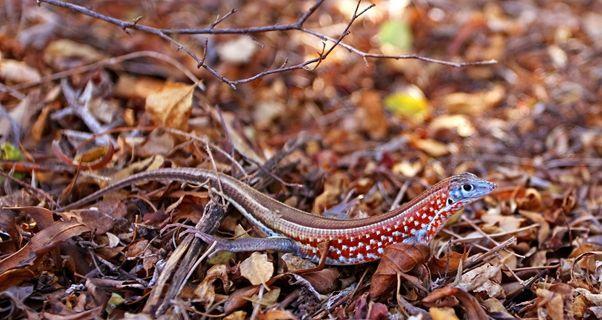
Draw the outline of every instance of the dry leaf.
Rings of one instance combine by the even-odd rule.
[[[225,317],[224,316],[224,320],[243,320],[247,319],[247,312],[243,311],[244,310],[241,310],[234,312]]]
[[[247,304],[252,296],[258,292],[260,286],[253,286],[239,289],[230,294],[224,304],[224,313],[229,314],[234,311],[241,308]]]
[[[442,104],[452,113],[458,113],[474,115],[478,115],[498,105],[503,99],[506,93],[506,91],[502,85],[497,85],[487,91],[474,93],[453,93],[444,97]]]
[[[476,130],[470,121],[467,116],[461,115],[443,115],[436,118],[430,123],[429,128],[434,131],[445,129],[454,130],[459,136],[463,137],[467,137],[473,135],[476,131]]]
[[[263,253],[253,252],[250,257],[244,260],[240,265],[240,269],[241,275],[250,281],[254,285],[258,285],[267,282],[271,278],[274,271],[274,267],[272,263],[267,259],[267,254]]]
[[[488,293],[490,297],[497,296],[503,292],[503,288],[498,284],[490,280],[493,278],[499,276],[500,270],[500,266],[494,266],[487,263],[479,267],[464,273],[456,287],[466,291],[476,291],[474,292],[484,291]]]
[[[160,91],[147,96],[145,109],[155,124],[162,126],[186,130],[188,125],[188,121],[192,108],[192,101],[195,85],[188,85],[181,83],[169,83]]]
[[[410,271],[419,264],[424,263],[429,256],[430,250],[427,245],[417,244],[412,244],[396,243],[386,247],[383,255],[373,276],[370,285],[370,297],[374,299],[384,294],[394,287],[397,281],[397,273],[400,272],[406,273]]]
[[[0,59],[0,78],[4,79],[7,82],[19,83],[22,82],[34,82],[40,80],[40,75],[36,69],[34,69],[23,62],[18,61],[9,59]]]
[[[245,35],[218,45],[217,51],[221,59],[227,62],[232,63],[240,64],[248,62],[251,58],[257,49],[257,45],[254,40],[249,36]]]
[[[334,268],[327,268],[317,271],[313,272],[303,275],[304,278],[311,283],[314,288],[317,291],[322,294],[326,294],[338,289],[339,284],[338,279],[340,275],[338,270]]]
[[[115,89],[115,95],[126,98],[141,99],[146,99],[150,95],[157,92],[161,91],[165,87],[165,83],[156,79],[147,77],[134,77],[126,75],[120,75],[117,83]]]
[[[431,305],[435,303],[438,300],[442,299],[446,299],[453,296],[460,301],[460,303],[466,312],[466,319],[471,320],[479,320],[488,318],[487,314],[482,308],[477,299],[460,288],[448,286],[434,290],[426,297],[422,301],[423,303]]]
[[[206,307],[213,305],[215,298],[215,286],[214,282],[219,279],[220,279],[225,292],[229,288],[230,284],[227,272],[227,267],[224,265],[213,265],[207,272],[203,281],[194,289],[194,294],[202,304]]]
[[[414,147],[423,151],[433,157],[440,157],[445,155],[449,153],[449,149],[448,149],[447,145],[432,139],[422,139],[414,138],[410,141]]]
[[[57,68],[62,68],[71,60],[79,60],[86,63],[97,61],[105,58],[105,56],[92,47],[85,44],[66,39],[60,39],[52,42],[47,46],[44,52],[44,61],[49,64]]]
[[[263,320],[293,320],[298,319],[296,316],[289,311],[285,310],[277,309],[271,309],[267,311],[258,315],[258,319]]]
[[[430,308],[429,309],[429,313],[432,318],[432,320],[459,320],[459,319],[456,315],[454,309],[449,307],[443,308],[432,307]]]

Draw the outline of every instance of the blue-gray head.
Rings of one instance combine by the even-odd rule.
[[[496,188],[495,184],[486,180],[482,179],[471,173],[462,173],[451,178],[448,190],[448,197],[446,201],[446,206],[452,206],[454,209],[458,209],[485,196],[490,193]]]

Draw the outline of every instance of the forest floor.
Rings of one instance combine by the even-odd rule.
[[[0,13],[0,318],[59,319],[118,318],[288,319],[305,318],[430,319],[481,318],[602,319],[602,1],[391,1],[357,2],[349,0],[305,1],[115,1],[3,0]],[[279,201],[313,214],[342,219],[359,219],[384,213],[416,197],[440,180],[467,171],[497,184],[497,190],[456,214],[425,248],[404,246],[393,259],[352,266],[332,266],[302,276],[294,272],[311,264],[294,256],[271,251],[215,253],[190,232],[202,226],[211,210],[226,210],[217,233],[221,238],[257,236],[257,230],[220,196],[199,186],[157,181],[126,187],[78,210],[59,211],[61,207],[131,174],[166,167],[196,167],[220,171],[237,178]]]

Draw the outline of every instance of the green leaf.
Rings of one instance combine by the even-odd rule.
[[[18,148],[13,145],[9,143],[3,143],[1,144],[0,145],[0,160],[4,160],[17,161],[23,160],[24,158],[22,154]]]
[[[385,45],[389,45],[394,47],[403,51],[409,51],[412,47],[413,36],[410,28],[406,22],[402,20],[389,20],[381,25],[378,34],[378,38],[381,46]]]
[[[394,93],[386,97],[384,103],[387,110],[388,110],[398,117],[410,120],[414,123],[419,124],[423,122],[430,114],[429,103],[420,90],[416,87],[410,87],[406,90]]]

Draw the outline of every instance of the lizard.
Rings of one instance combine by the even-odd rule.
[[[394,243],[428,243],[443,227],[448,219],[454,212],[492,192],[496,188],[495,184],[467,172],[449,177],[440,181],[410,201],[387,213],[359,219],[341,220],[317,216],[282,203],[258,191],[245,183],[225,174],[205,169],[181,167],[183,168],[164,168],[138,173],[127,177],[59,209],[62,211],[75,209],[93,201],[108,193],[140,182],[159,181],[167,182],[202,183],[204,187],[219,191],[241,214],[260,230],[266,238],[243,238],[230,241],[223,239],[219,243],[218,249],[236,252],[247,251],[257,251],[271,249],[284,252],[290,252],[322,265],[354,265],[379,260],[383,253],[385,247]],[[216,241],[216,236],[202,235],[204,242]]]

